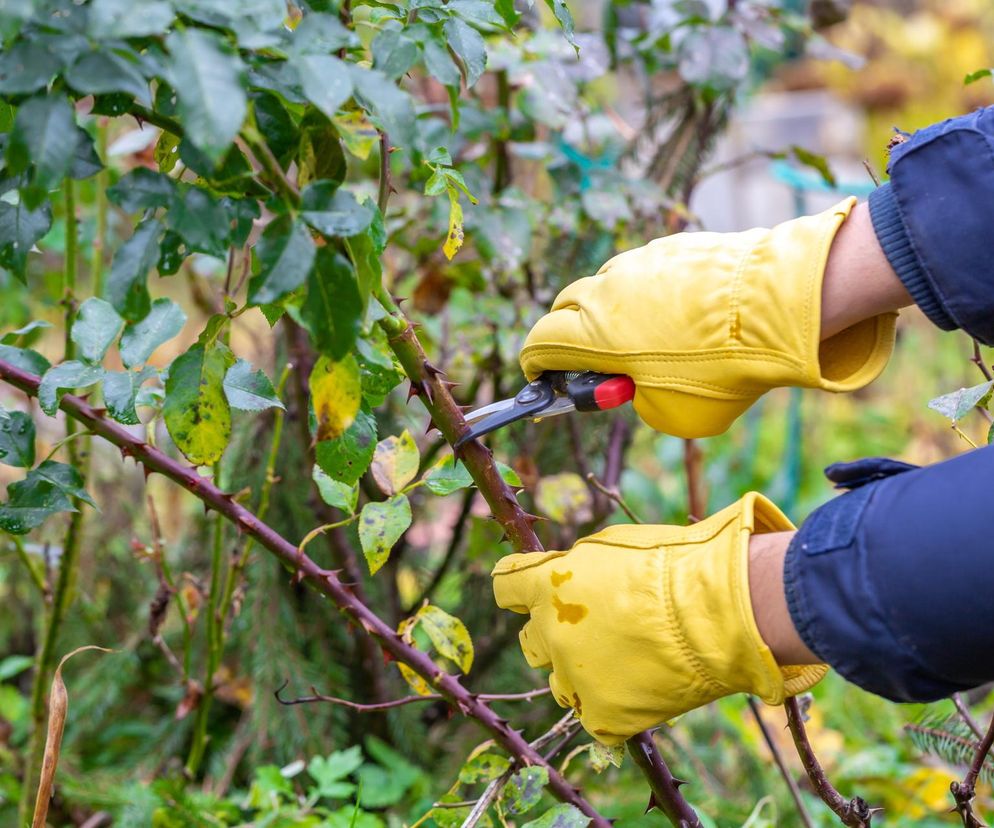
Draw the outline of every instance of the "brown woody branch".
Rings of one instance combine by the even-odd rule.
[[[221,491],[209,479],[201,477],[195,469],[178,462],[110,420],[79,397],[66,394],[59,405],[65,413],[117,447],[124,457],[131,457],[149,472],[157,472],[177,483],[234,524],[275,556],[300,579],[330,598],[341,611],[379,641],[384,650],[397,660],[406,664],[423,678],[459,712],[475,720],[492,735],[498,743],[522,764],[543,766],[548,769],[550,791],[559,799],[576,807],[589,818],[596,828],[610,828],[610,822],[604,817],[498,714],[461,684],[458,677],[440,670],[428,654],[409,645],[396,632],[368,607],[357,599],[351,588],[341,581],[336,571],[325,570],[309,557],[298,552],[298,548],[234,499],[232,495]],[[37,396],[40,379],[5,361],[0,361],[0,379],[31,396]]]
[[[389,337],[390,344],[412,385],[412,391],[418,395],[430,414],[433,423],[449,444],[454,444],[467,428],[462,410],[452,397],[450,383],[444,379],[444,374],[429,361],[411,323],[398,314],[386,317],[381,322]],[[542,551],[542,545],[532,528],[538,518],[522,510],[513,491],[500,476],[491,451],[478,440],[473,440],[461,447],[458,454],[514,549],[519,552]],[[679,788],[649,733],[645,731],[629,740],[629,749],[646,776],[656,802],[677,828],[700,825],[696,814],[679,792]],[[389,307],[394,302],[385,294],[382,299]]]
[[[788,724],[796,749],[815,792],[848,828],[870,828],[872,817],[879,809],[869,807],[865,800],[858,796],[848,801],[834,788],[813,751],[803,723],[804,717],[798,697],[790,697],[785,703]]]
[[[965,828],[986,828],[986,824],[974,813],[972,805],[975,794],[976,784],[978,778],[994,742],[994,717],[991,722],[983,738],[978,745],[969,769],[962,782],[954,781],[950,784],[950,790],[955,801],[955,809],[962,821]]]
[[[274,692],[275,699],[284,706],[323,702],[346,707],[361,713],[375,712],[416,703],[445,700],[441,694],[411,695],[379,703],[360,703],[319,693],[312,685],[312,695],[299,697],[292,699],[283,699],[280,694],[289,685],[289,678]],[[503,701],[527,701],[552,693],[549,687],[517,693],[501,694],[475,694],[477,699],[484,702]]]

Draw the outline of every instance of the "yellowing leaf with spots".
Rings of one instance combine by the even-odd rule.
[[[393,546],[411,524],[412,516],[410,505],[406,495],[396,495],[387,501],[366,503],[360,514],[358,532],[361,546],[370,569],[371,574],[375,574],[389,558]]]
[[[414,477],[417,473],[420,461],[420,453],[409,432],[405,430],[400,436],[390,436],[379,442],[375,448],[371,471],[375,481],[383,492],[388,495],[394,495],[404,488]]]
[[[454,187],[450,186],[447,191],[450,203],[449,226],[447,237],[443,247],[443,252],[450,261],[462,246],[464,240],[463,219],[463,210],[459,198],[459,191]]]
[[[470,671],[474,656],[474,648],[469,632],[461,620],[447,613],[438,607],[430,604],[421,608],[414,617],[428,636],[438,653],[454,662],[464,674]]]
[[[592,498],[587,485],[579,475],[569,472],[543,477],[540,481],[536,501],[539,510],[554,521],[572,525],[579,524],[590,520],[592,512]]]
[[[209,465],[218,461],[226,448],[231,432],[231,413],[223,385],[224,377],[228,369],[236,360],[225,344],[210,336],[205,344],[197,344],[172,362],[165,386],[166,397],[163,407],[163,417],[168,431],[175,444],[191,463],[198,465]]]
[[[402,676],[413,691],[419,695],[427,696],[432,695],[434,691],[422,677],[405,664],[396,662]]]
[[[352,354],[339,361],[333,361],[325,357],[319,358],[312,370],[309,381],[313,409],[317,422],[317,441],[332,440],[341,436],[355,420],[361,401],[361,384],[359,368]]]

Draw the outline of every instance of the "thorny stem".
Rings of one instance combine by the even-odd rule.
[[[839,818],[843,825],[853,828],[870,828],[872,816],[878,809],[871,809],[864,799],[857,796],[847,802],[831,783],[813,751],[804,726],[801,704],[797,697],[790,697],[785,703],[788,724],[794,743],[807,775],[816,794]]]
[[[423,695],[413,695],[378,703],[360,703],[319,693],[312,685],[312,695],[298,697],[294,699],[282,699],[280,693],[290,684],[288,679],[274,692],[275,699],[282,705],[287,706],[322,702],[346,707],[361,713],[375,712],[421,702],[438,701],[445,699],[442,695],[435,693]],[[474,694],[477,699],[485,702],[502,701],[527,701],[552,693],[549,687],[519,693],[501,694]]]
[[[83,503],[75,497],[72,502],[75,511],[71,513],[63,543],[63,550],[42,644],[36,662],[31,695],[32,727],[26,757],[22,790],[27,791],[34,790],[36,777],[44,748],[44,726],[46,718],[46,691],[56,659],[56,651],[62,626],[72,601],[77,574],[84,516]],[[63,291],[65,338],[65,361],[75,358],[75,344],[70,335],[76,312],[76,299],[75,295],[78,267],[78,223],[76,214],[75,181],[67,177],[63,184],[66,238],[63,279]],[[79,441],[72,439],[77,429],[75,421],[66,418],[67,452],[70,465],[78,469],[84,481],[88,475],[89,439],[81,452]],[[19,825],[27,821],[30,796],[22,796],[19,806]]]
[[[649,809],[655,807],[662,811],[676,828],[703,828],[703,824],[693,809],[685,800],[678,788],[686,782],[674,778],[660,756],[651,732],[645,731],[628,740],[627,747],[630,754],[650,782],[651,792]]]
[[[802,822],[806,828],[814,828],[814,824],[801,796],[800,790],[790,770],[786,765],[782,754],[771,733],[762,715],[759,704],[751,694],[747,698],[750,709],[755,720],[781,774],[788,788]]]
[[[975,794],[976,783],[994,741],[994,719],[993,717],[987,731],[978,745],[969,769],[961,782],[953,781],[949,786],[955,802],[955,809],[962,821],[965,828],[985,828],[985,824],[975,815],[972,805]]]
[[[390,159],[391,150],[388,133],[381,131],[379,135],[379,151],[380,155],[379,164],[378,196],[377,203],[381,214],[385,216],[392,187]]]
[[[90,275],[94,297],[102,297],[104,291],[105,279],[104,259],[106,243],[108,211],[108,200],[106,192],[110,174],[106,167],[102,167],[95,179],[95,200],[96,224],[92,248]],[[97,153],[102,162],[106,157],[108,142],[108,119],[102,115],[97,122],[96,135]]]
[[[984,733],[959,693],[952,693],[951,699],[955,707],[961,718],[978,739],[983,739]]]
[[[397,311],[379,321],[387,334],[391,347],[412,384],[412,389],[419,397],[431,416],[432,422],[451,446],[468,429],[462,411],[451,395],[450,386],[443,378],[444,374],[429,361],[411,323]],[[473,440],[461,447],[457,452],[515,551],[519,552],[542,551],[542,546],[532,527],[537,518],[522,509],[513,491],[502,479],[494,461],[492,452],[478,440]],[[694,813],[680,794],[654,742],[648,733],[641,733],[629,741],[629,750],[647,759],[640,765],[665,813]],[[379,292],[390,299],[381,286]],[[696,821],[688,823],[691,827],[700,823]]]
[[[254,130],[243,129],[240,136],[258,163],[266,173],[276,191],[284,200],[295,208],[300,207],[300,194],[297,188],[285,174],[269,146]]]
[[[307,556],[298,556],[297,547],[233,498],[216,487],[211,480],[200,477],[194,469],[180,463],[109,420],[82,399],[66,394],[59,403],[61,409],[151,471],[160,473],[177,483],[226,518],[268,550],[303,581],[330,598],[333,603],[359,626],[378,640],[385,651],[410,667],[433,686],[454,708],[486,729],[505,750],[521,763],[546,767],[549,775],[549,789],[559,800],[573,805],[590,818],[595,828],[610,828],[610,823],[554,768],[492,709],[461,685],[458,677],[441,671],[429,654],[408,645],[392,627],[356,598],[351,588],[343,583],[336,572],[325,570]],[[0,359],[0,379],[32,396],[37,396],[40,379]]]

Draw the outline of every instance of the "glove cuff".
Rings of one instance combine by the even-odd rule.
[[[795,526],[772,502],[759,493],[753,492],[694,528],[715,520],[724,542],[714,544],[708,561],[700,561],[694,576],[699,582],[696,589],[688,584],[675,586],[699,595],[701,604],[685,604],[682,609],[681,625],[690,651],[699,653],[702,677],[714,687],[716,697],[738,692],[748,692],[771,704],[780,704],[787,697],[807,690],[824,676],[828,668],[823,665],[790,666],[781,667],[762,638],[755,620],[749,589],[749,545],[752,534],[793,530]],[[713,619],[712,623],[702,624],[702,619]],[[695,548],[691,553],[701,555],[701,550]],[[709,606],[707,600],[713,600],[716,606]]]

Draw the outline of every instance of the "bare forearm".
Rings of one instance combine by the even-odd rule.
[[[826,339],[865,319],[911,305],[913,300],[888,263],[874,232],[867,203],[857,205],[839,230],[832,245],[825,272],[822,289],[821,339]]]

